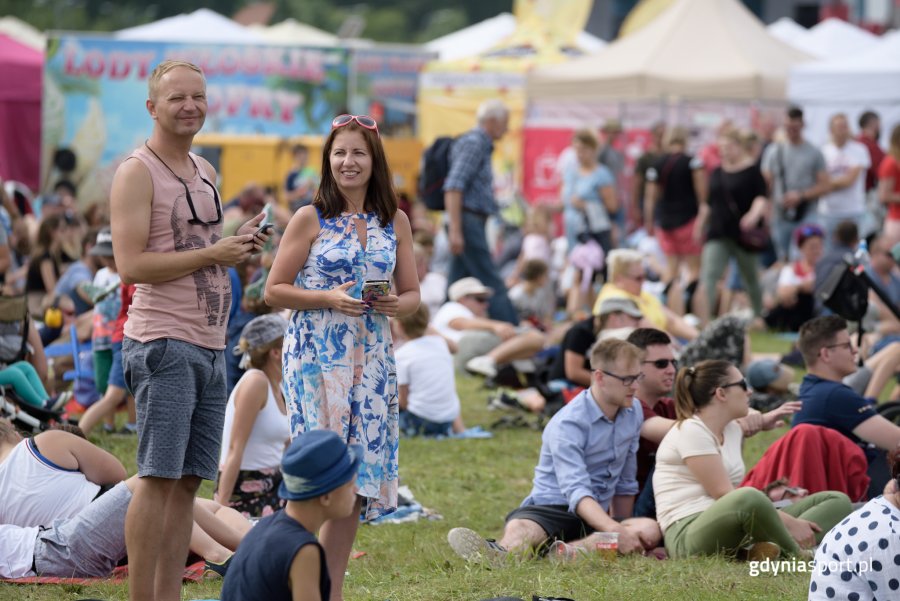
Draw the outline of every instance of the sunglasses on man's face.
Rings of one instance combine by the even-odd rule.
[[[377,123],[373,118],[367,115],[359,115],[343,114],[334,118],[332,122],[332,129],[336,129],[344,126],[354,121],[362,127],[373,131],[377,134],[379,134]]]
[[[641,363],[648,364],[652,364],[656,368],[662,370],[667,368],[671,364],[673,368],[677,369],[677,359],[671,359],[665,358],[651,361],[644,361]]]

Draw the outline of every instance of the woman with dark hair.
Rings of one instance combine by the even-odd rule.
[[[656,454],[656,469],[653,480],[658,520],[663,531],[666,549],[670,557],[732,553],[751,544],[750,558],[774,558],[780,554],[797,556],[801,554],[801,548],[810,548],[820,541],[826,531],[851,512],[850,499],[842,493],[830,491],[811,495],[778,511],[764,492],[748,487],[736,488],[744,477],[745,470],[741,452],[742,429],[734,420],[747,415],[749,407],[748,385],[740,371],[727,360],[709,360],[679,371],[675,384],[676,423],[662,441]]]
[[[350,517],[326,522],[319,537],[326,552],[333,587],[332,600],[339,600],[345,572],[359,520],[361,506],[369,519],[394,511],[397,503],[398,397],[394,356],[388,318],[410,314],[419,306],[419,291],[409,219],[397,208],[397,200],[376,122],[369,116],[341,115],[334,119],[323,149],[321,184],[312,205],[300,208],[288,224],[266,285],[265,300],[271,306],[293,310],[283,349],[284,392],[291,417],[292,436],[314,429],[334,430],[349,444],[359,444],[365,449],[359,476],[357,510]]]
[[[67,257],[63,248],[63,231],[66,226],[61,215],[49,215],[40,224],[37,235],[35,248],[27,270],[25,290],[28,298],[28,305],[32,316],[41,317],[45,295],[52,294],[57,282],[62,274],[62,267]]]
[[[856,601],[895,598],[900,594],[900,575],[897,570],[900,565],[900,448],[896,448],[888,454],[892,480],[888,484],[883,495],[875,498],[843,520],[826,534],[815,555],[815,567],[812,571],[808,600],[815,601],[830,599],[847,599]]]

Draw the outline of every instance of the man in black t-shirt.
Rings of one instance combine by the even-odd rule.
[[[565,334],[560,351],[550,368],[548,380],[551,390],[567,393],[576,393],[591,384],[590,349],[597,341],[612,337],[624,339],[637,326],[642,317],[642,313],[635,303],[628,298],[609,298],[601,303],[599,314],[575,323]]]

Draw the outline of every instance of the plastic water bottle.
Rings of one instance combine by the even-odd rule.
[[[857,264],[868,264],[870,261],[870,257],[867,242],[864,238],[859,243],[855,253],[854,258]]]

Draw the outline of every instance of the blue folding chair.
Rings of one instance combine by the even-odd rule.
[[[82,368],[80,357],[82,352],[90,352],[92,348],[91,342],[81,343],[78,339],[76,326],[73,323],[70,327],[70,340],[67,342],[60,342],[49,345],[45,349],[45,356],[49,359],[70,356],[73,358],[74,368],[63,373],[63,380],[69,382],[73,382],[77,380],[86,379],[93,380],[93,374],[85,372]]]

